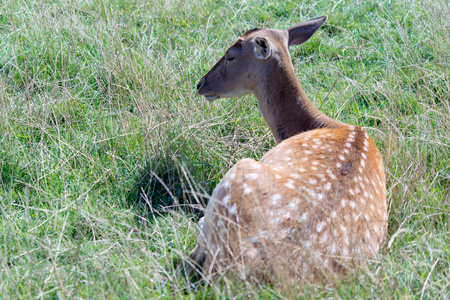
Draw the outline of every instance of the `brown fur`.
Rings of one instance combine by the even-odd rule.
[[[260,110],[279,144],[265,155],[260,162],[249,159],[241,160],[228,172],[214,191],[206,209],[204,221],[195,249],[191,256],[207,277],[233,269],[243,278],[279,282],[324,278],[335,278],[344,270],[360,264],[375,256],[385,238],[387,227],[387,212],[384,168],[380,153],[373,141],[361,128],[336,122],[317,110],[307,98],[296,78],[287,47],[304,42],[323,24],[327,17],[320,17],[297,25],[285,31],[267,29],[253,30],[246,33],[238,41],[239,46],[233,45],[221,60],[203,77],[198,86],[198,92],[211,100],[223,97],[232,97],[253,92],[257,97]]]

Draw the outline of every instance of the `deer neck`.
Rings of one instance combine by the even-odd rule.
[[[338,128],[344,125],[330,118],[318,110],[309,100],[297,79],[289,59],[289,64],[276,63],[274,72],[272,67],[267,76],[262,76],[266,79],[261,81],[254,92],[258,101],[258,106],[262,114],[277,142],[280,142],[286,139],[302,132],[319,128]]]

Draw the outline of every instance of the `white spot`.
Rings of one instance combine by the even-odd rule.
[[[306,212],[304,213],[299,217],[298,221],[300,222],[304,222],[308,220],[309,214],[310,213]]]
[[[313,185],[317,184],[317,180],[313,179],[309,179],[309,183],[312,185]]]
[[[360,192],[359,188],[357,187],[356,186],[355,191],[358,195]]]
[[[236,204],[237,203],[233,204],[231,208],[229,210],[230,213],[235,215],[236,213],[237,215],[237,208]]]
[[[322,235],[320,239],[320,242],[325,243],[326,243],[328,239],[328,235],[326,233],[322,234]]]
[[[219,219],[216,224],[218,228],[219,227],[221,226],[221,222]]]
[[[230,185],[229,181],[225,180],[223,180],[221,185],[222,185],[223,188],[228,188]]]
[[[304,150],[304,154],[308,155],[312,154],[312,151],[308,150]]]
[[[351,146],[351,144],[347,142],[346,144],[345,142],[345,147],[346,147],[350,148]]]
[[[230,179],[234,179],[236,177],[236,173],[234,172],[230,174]]]
[[[342,162],[343,161],[345,160],[345,157],[342,155],[340,155],[339,158]]]
[[[285,154],[288,154],[292,152],[294,150],[290,149],[287,149],[289,150],[286,150]]]
[[[365,161],[363,160],[361,160],[361,165],[364,169],[365,165]]]
[[[336,250],[335,243],[332,243],[329,248],[329,252],[330,254],[334,254]]]
[[[244,194],[248,194],[252,192],[253,191],[252,188],[251,188],[245,183],[244,182],[242,186],[244,190]]]
[[[352,195],[355,195],[354,191],[351,189],[349,189],[349,193]]]
[[[291,173],[293,174],[290,174],[290,176],[296,178],[296,179],[300,179],[301,177],[301,176],[295,173]]]
[[[315,165],[319,165],[319,162],[315,161],[313,161],[312,164]]]
[[[349,154],[349,150],[347,149],[342,150],[345,152],[343,153]]]
[[[348,201],[346,199],[342,199],[341,202],[341,206],[344,207],[346,206]]]
[[[338,217],[337,216],[337,213],[334,211],[331,212],[331,217],[334,218]]]
[[[355,208],[356,207],[356,203],[354,201],[350,201],[349,203],[350,207]]]
[[[317,196],[318,199],[321,200],[323,199],[323,194],[322,193],[318,193]]]
[[[316,167],[311,167],[311,170],[316,171],[319,169]]]
[[[284,159],[285,161],[289,161],[293,158],[289,157],[285,157]]]
[[[270,218],[269,221],[273,223],[278,224],[282,222],[283,221],[279,218]]]
[[[281,176],[277,174],[275,174],[275,178],[277,179],[281,179]]]
[[[337,163],[336,166],[337,168],[341,168],[342,166],[342,164],[341,163]]]
[[[283,218],[287,219],[291,218],[290,212],[284,212],[282,215]]]
[[[245,177],[246,179],[253,180],[257,179],[259,175],[256,173],[248,173],[250,174],[246,174]]]
[[[368,151],[368,147],[366,146],[364,146],[363,149],[366,153]]]
[[[367,157],[365,153],[361,153],[361,156],[364,158],[362,159],[367,159]]]
[[[300,202],[298,198],[294,198],[294,200],[288,204],[288,208],[292,210],[294,210],[298,207],[297,206],[299,203]]]
[[[260,164],[256,163],[254,163],[253,162],[252,167],[256,169],[262,168]]]
[[[369,144],[367,140],[363,140],[365,141],[363,142],[366,147],[370,146],[369,145]]]
[[[305,172],[305,169],[303,168],[299,168],[298,171],[301,172]]]
[[[380,226],[374,226],[374,230],[376,231],[376,234],[379,234],[384,231],[381,229],[384,229]]]
[[[283,197],[279,194],[274,194],[273,196],[272,194],[271,201],[272,201],[271,204],[271,205],[274,205]],[[273,201],[275,203],[273,204],[272,203]]]
[[[351,131],[355,130],[355,126],[351,125],[350,124],[349,128]]]
[[[228,195],[224,197],[222,201],[223,203],[223,204],[227,205],[229,203],[230,197],[229,195]]]
[[[326,224],[326,223],[322,221],[322,222],[319,223],[316,227],[317,232],[320,233],[323,229]]]
[[[312,198],[316,198],[317,197],[315,192],[313,190],[309,189],[307,189],[308,193]]]
[[[294,187],[293,182],[294,181],[290,180],[288,182],[284,184],[287,188],[291,189],[295,189],[295,185]]]
[[[328,182],[324,185],[324,190],[327,191],[331,190],[332,185],[330,184],[332,183]]]
[[[197,224],[200,230],[201,230],[204,224],[205,217],[201,217],[203,218],[200,218]]]

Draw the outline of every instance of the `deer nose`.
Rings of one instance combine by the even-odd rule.
[[[203,84],[204,82],[204,76],[199,82],[197,85],[197,92]]]

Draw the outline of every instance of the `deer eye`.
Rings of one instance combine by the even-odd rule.
[[[226,57],[226,60],[229,62],[235,59],[235,57]]]

